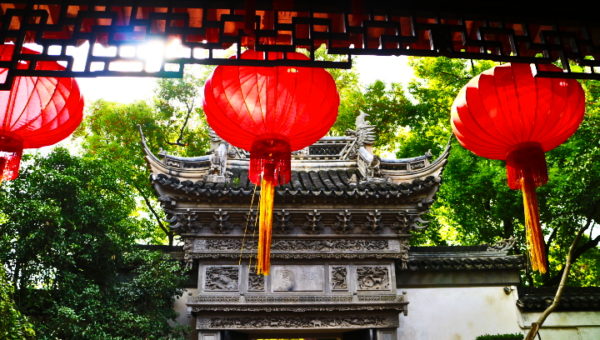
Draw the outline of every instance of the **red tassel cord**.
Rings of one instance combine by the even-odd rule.
[[[0,183],[5,180],[13,180],[18,177],[21,158],[23,150],[23,145],[21,141],[17,139],[9,137],[5,135],[0,135]]]
[[[291,151],[288,143],[277,139],[264,139],[255,143],[251,149],[250,162],[249,177],[252,182],[261,186],[259,206],[259,232],[257,262],[257,274],[269,275],[270,271],[270,249],[272,241],[272,226],[275,186],[289,182],[291,178]]]
[[[543,274],[547,272],[547,259],[545,251],[545,243],[540,222],[538,204],[536,193],[536,187],[544,185],[548,180],[546,163],[544,153],[540,145],[536,143],[527,143],[521,145],[509,154],[507,158],[507,178],[510,189],[521,189],[523,196],[523,200],[527,238],[530,260],[533,270],[538,271]]]
[[[527,240],[529,249],[531,266],[533,270],[538,271],[543,274],[547,272],[547,263],[545,251],[545,243],[539,219],[538,201],[536,195],[536,188],[532,178],[526,177],[522,179],[522,185],[523,201],[525,216],[525,222],[527,229]]]
[[[257,263],[257,274],[269,275],[270,271],[270,250],[272,238],[272,222],[274,199],[274,193],[275,183],[269,180],[264,179],[261,183],[261,187],[259,209],[259,231]]]

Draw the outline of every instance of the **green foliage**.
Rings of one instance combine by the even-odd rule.
[[[524,339],[524,335],[519,333],[515,333],[511,334],[502,334],[490,335],[488,334],[479,336],[474,340],[520,340]]]
[[[35,333],[32,326],[29,322],[26,316],[22,315],[15,305],[12,297],[14,289],[8,282],[6,279],[4,268],[0,265],[0,338],[8,340],[30,339],[34,337]]]
[[[122,182],[119,171],[100,159],[73,157],[65,149],[56,149],[46,157],[40,156],[27,160],[17,180],[4,183],[0,191],[0,214],[5,217],[0,225],[0,262],[4,263],[15,291],[14,298],[18,309],[29,317],[40,339],[129,339],[171,337],[176,335],[166,321],[175,317],[172,307],[173,298],[182,292],[178,289],[182,275],[178,263],[170,261],[165,255],[141,250],[135,246],[135,239],[142,237],[144,232],[140,223],[132,214],[136,206],[136,196]]]
[[[578,228],[588,225],[589,235],[583,238],[576,253],[578,260],[573,267],[573,276],[569,284],[578,285],[597,284],[600,270],[600,260],[597,248],[600,236],[592,232],[600,218],[600,196],[596,193],[600,184],[600,103],[600,87],[597,81],[587,81],[582,84],[586,90],[587,100],[586,117],[578,130],[566,143],[547,153],[550,180],[548,184],[538,189],[541,218],[549,249],[550,272],[544,277],[529,275],[529,283],[552,285],[557,283],[569,246]],[[378,151],[395,151],[397,157],[413,157],[429,151],[438,156],[451,138],[450,108],[457,93],[472,77],[493,66],[492,62],[471,62],[457,59],[435,58],[411,58],[410,63],[416,77],[405,90],[398,84],[387,85],[378,81],[368,86],[361,95],[351,96],[353,113],[340,116],[334,128],[352,127],[356,116],[360,110],[369,114],[369,119],[375,126],[379,140],[375,146]],[[451,154],[443,174],[443,183],[427,218],[431,221],[428,229],[414,236],[412,242],[416,245],[469,245],[495,242],[508,237],[517,238],[517,252],[526,252],[521,193],[507,188],[504,162],[480,158],[462,147],[452,137],[451,142]]]
[[[204,72],[202,79],[187,74],[183,79],[164,79],[159,81],[153,105],[143,102],[138,102],[131,104],[119,104],[100,100],[91,104],[88,114],[74,135],[80,138],[84,155],[107,163],[119,172],[122,183],[139,198],[137,209],[138,219],[144,222],[146,233],[140,237],[149,243],[164,243],[167,237],[169,245],[173,243],[173,234],[163,222],[164,216],[155,198],[155,194],[148,180],[149,170],[145,161],[145,156],[140,140],[139,128],[141,128],[150,147],[154,150],[161,150],[183,156],[204,154],[209,146],[208,131],[201,112],[199,98],[200,90],[208,71]]]

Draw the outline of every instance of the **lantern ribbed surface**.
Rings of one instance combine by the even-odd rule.
[[[0,164],[5,166],[0,171],[0,177],[7,179],[13,179],[17,176],[21,153],[23,148],[36,148],[54,144],[69,136],[77,127],[82,119],[84,102],[75,79],[71,78],[41,77],[24,77],[16,76],[10,90],[0,91],[0,156],[3,160]],[[37,63],[34,67],[39,70],[64,70],[62,66],[54,62],[43,61]],[[0,45],[0,61],[11,61],[14,45]],[[4,82],[8,71],[0,67],[0,82]],[[17,68],[29,68],[28,62],[19,62]],[[37,54],[37,52],[23,47],[24,53]]]
[[[339,99],[334,80],[328,72],[320,68],[279,66],[270,67],[258,66],[218,66],[204,87],[204,109],[209,124],[219,136],[233,145],[249,151],[258,140],[275,139],[284,141],[289,144],[291,151],[299,150],[315,142],[327,133],[337,118]],[[241,59],[265,60],[265,53],[249,50],[242,54]],[[307,56],[294,52],[286,53],[287,59],[308,60]],[[268,59],[282,59],[282,53],[268,52]]]
[[[551,150],[562,143],[576,131],[584,116],[585,100],[583,91],[579,83],[573,79],[547,78],[534,78],[530,64],[505,64],[490,69],[473,78],[459,93],[452,107],[452,128],[461,145],[482,157],[501,160],[506,160],[509,153],[525,143],[538,143],[544,152]],[[560,72],[559,68],[553,65],[539,65],[542,70]]]

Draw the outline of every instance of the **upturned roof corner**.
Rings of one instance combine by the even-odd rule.
[[[376,139],[375,127],[367,120],[368,115],[362,111],[356,120],[356,129],[347,131],[346,136],[331,136],[323,137],[312,145],[292,153],[292,162],[293,180],[303,182],[304,177],[312,179],[311,185],[301,185],[310,190],[318,189],[333,190],[365,184],[378,185],[391,185],[410,184],[417,180],[439,182],[449,154],[450,142],[438,158],[432,161],[431,153],[411,158],[395,159],[383,158],[373,153],[373,145]],[[211,146],[209,154],[197,157],[180,157],[168,154],[162,151],[155,155],[149,147],[140,128],[142,144],[154,179],[161,175],[176,178],[181,181],[189,180],[194,182],[213,183],[221,183],[228,186],[246,182],[247,173],[249,162],[249,153],[226,142],[211,130],[210,134]],[[295,183],[289,185],[294,187]]]

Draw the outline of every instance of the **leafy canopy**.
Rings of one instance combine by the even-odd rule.
[[[17,308],[29,317],[40,339],[66,338],[71,339],[123,339],[156,338],[176,335],[176,331],[166,321],[175,317],[172,307],[173,299],[182,292],[178,289],[182,275],[179,263],[171,261],[163,254],[146,251],[135,246],[135,239],[144,235],[143,227],[132,213],[136,206],[135,195],[124,186],[119,171],[103,160],[72,156],[64,149],[58,148],[45,157],[39,156],[26,160],[19,179],[4,184],[0,190],[0,214],[4,218],[0,226],[0,261],[7,267],[8,278],[12,285]]]

